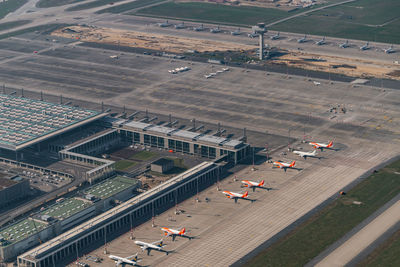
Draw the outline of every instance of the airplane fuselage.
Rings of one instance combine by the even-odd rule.
[[[113,255],[110,255],[109,258],[117,262],[123,263],[125,264],[136,265],[137,262],[135,261],[130,260],[126,258],[121,257]]]

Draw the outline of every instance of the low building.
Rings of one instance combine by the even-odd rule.
[[[106,210],[114,207],[116,203],[125,201],[133,196],[136,188],[140,186],[140,181],[132,178],[117,176],[95,185],[86,190],[83,195],[69,198],[61,198],[52,205],[31,216],[6,227],[0,228],[0,258],[5,261],[9,261],[28,249],[41,243],[57,236],[105,211]]]
[[[169,159],[163,158],[161,158],[151,163],[151,171],[157,172],[160,173],[165,173],[172,169],[174,166],[174,161]]]
[[[2,208],[23,199],[29,195],[30,191],[30,186],[29,181],[18,176],[14,176],[12,177],[4,177],[0,178],[0,208]]]

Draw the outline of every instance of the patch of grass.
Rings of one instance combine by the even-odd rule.
[[[112,3],[114,3],[122,1],[123,0],[99,0],[91,2],[90,2],[77,5],[66,9],[68,11],[76,11],[88,9],[98,7]]]
[[[149,160],[157,156],[157,153],[149,151],[146,151],[144,150],[137,153],[130,157],[130,159],[137,160]]]
[[[392,43],[400,43],[400,31],[398,30],[400,26],[400,1],[394,0],[381,1],[379,0],[362,0],[314,12],[306,16],[301,16],[288,21],[277,24],[271,27],[273,30],[329,36],[345,38]]]
[[[367,178],[352,189],[346,195],[339,198],[292,231],[286,236],[249,261],[245,266],[303,266],[308,262],[319,254],[330,245],[339,239],[353,228],[394,197],[400,192],[400,175],[396,174],[400,169],[400,160],[384,168]],[[355,205],[352,201],[361,201],[362,205]]]
[[[19,26],[24,25],[31,22],[30,20],[18,20],[20,21],[15,21],[3,23],[0,23],[0,31],[4,31],[5,30],[14,28]]]
[[[36,7],[41,8],[45,8],[52,7],[61,6],[69,4],[71,4],[81,2],[86,0],[40,0],[36,5]]]
[[[125,170],[135,165],[136,163],[137,162],[126,160],[122,160],[115,163],[115,169],[121,171]]]
[[[206,3],[178,3],[170,2],[146,8],[130,14],[135,15],[137,14],[168,18],[178,18],[190,20],[238,25],[254,25],[259,22],[263,22],[268,23],[280,18],[286,17],[296,13],[294,12],[288,12],[276,9],[253,7],[243,6],[239,7]]]
[[[21,30],[10,32],[0,35],[0,40],[15,36],[16,36],[31,32],[43,32],[41,33],[47,32],[51,32],[57,29],[57,28],[70,26],[71,25],[63,24],[45,24],[47,25],[43,25],[32,27],[26,28]]]
[[[28,1],[26,0],[7,0],[9,1],[4,1],[0,2],[0,19],[4,17],[9,13],[13,12],[23,5]]]
[[[400,266],[400,230],[395,233],[387,240],[372,252],[364,261],[360,262],[357,266],[363,266],[367,267],[380,266],[384,267],[391,266]]]
[[[164,1],[166,0],[138,0],[133,2],[132,2],[104,9],[100,10],[96,12],[97,14],[106,13],[121,13],[130,10],[153,4]]]

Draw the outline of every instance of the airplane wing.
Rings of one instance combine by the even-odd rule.
[[[120,260],[119,260],[114,263],[116,263],[116,267],[117,267],[123,264],[124,263]]]

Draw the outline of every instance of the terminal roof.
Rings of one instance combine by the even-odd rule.
[[[90,122],[105,116],[106,114],[95,111],[82,109],[80,108],[57,104],[21,97],[0,94],[0,148],[12,150],[18,150],[44,140],[45,139]]]

